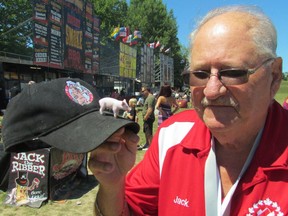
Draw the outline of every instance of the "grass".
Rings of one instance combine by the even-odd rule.
[[[276,100],[282,105],[285,99],[288,95],[288,81],[286,81],[282,80],[282,82],[280,88],[275,97]]]
[[[49,201],[39,209],[32,208],[24,206],[18,207],[14,207],[6,206],[2,204],[6,196],[5,192],[0,191],[0,216],[10,216],[19,215],[23,216],[28,215],[35,216],[39,215],[44,216],[57,216],[84,215],[88,216],[93,215],[92,211],[96,193],[97,193],[98,187],[94,187],[93,189],[84,194],[80,197],[66,200],[63,202],[55,202]],[[281,105],[284,100],[288,95],[288,81],[283,81],[279,90],[275,98]],[[139,121],[141,128],[139,134],[140,140],[139,144],[145,144],[145,138],[144,134],[142,130],[142,126],[143,122],[141,113],[138,113]],[[146,151],[138,151],[137,156],[136,163],[141,161]],[[157,118],[154,123],[154,133],[157,129]],[[180,112],[183,110],[181,108]]]

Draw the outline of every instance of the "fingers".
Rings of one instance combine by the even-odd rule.
[[[124,128],[121,128],[112,135],[102,144],[90,153],[90,156],[88,164],[90,169],[94,175],[99,177],[99,175],[104,174],[112,173],[117,168],[119,173],[124,173],[130,169],[134,165],[137,149],[137,144],[140,138],[133,132]]]
[[[97,158],[90,158],[88,162],[88,165],[90,169],[94,175],[98,175],[102,173],[109,173],[113,171],[113,165],[111,163],[107,162],[101,162],[97,160],[95,159]]]
[[[129,130],[126,130],[122,137],[125,141],[125,146],[128,150],[128,151],[136,153],[137,149],[137,145],[140,139],[138,135],[133,132]]]
[[[126,128],[122,127],[109,137],[106,141],[111,142],[119,142],[120,137],[121,138],[125,131],[125,129]]]

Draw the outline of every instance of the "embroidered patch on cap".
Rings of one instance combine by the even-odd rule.
[[[68,81],[66,81],[65,91],[67,96],[73,101],[83,106],[83,105],[87,105],[91,103],[93,100],[93,95],[90,90],[85,87],[78,82]]]
[[[257,204],[256,202],[253,206],[254,207],[249,208],[249,213],[245,215],[248,216],[261,216],[274,215],[284,216],[283,212],[281,212],[281,210],[280,206],[278,206],[277,202],[274,202],[268,198],[264,200],[259,200]]]

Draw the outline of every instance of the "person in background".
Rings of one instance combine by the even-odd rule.
[[[288,203],[287,199],[288,189],[288,112],[274,98],[280,86],[282,78],[282,58],[276,55],[277,33],[270,19],[258,8],[251,6],[234,6],[217,8],[210,12],[201,20],[191,35],[189,82],[194,109],[179,112],[162,123],[155,134],[152,142],[142,161],[135,166],[136,149],[132,143],[113,136],[105,143],[91,153],[90,162],[90,169],[99,182],[99,190],[95,203],[95,214],[100,215],[153,215],[168,216],[172,215],[191,216],[220,216],[288,215]],[[120,130],[118,136],[122,137]]]
[[[144,86],[141,88],[141,92],[143,96],[144,100],[143,108],[142,112],[143,120],[143,131],[145,134],[145,138],[146,142],[143,146],[139,146],[138,150],[147,150],[149,147],[151,143],[153,135],[153,124],[155,120],[154,110],[155,108],[156,100],[152,93],[151,92],[150,88],[146,86]]]
[[[118,92],[118,89],[113,89],[112,94],[111,92],[111,97],[117,99],[119,99],[120,96]]]
[[[137,100],[136,98],[131,98],[129,101],[129,107],[131,107],[131,109],[128,113],[127,111],[126,119],[127,118],[132,121],[137,122],[138,122],[137,112],[136,108]]]
[[[283,103],[283,105],[284,109],[288,110],[288,97],[286,97]]]
[[[156,106],[155,108],[159,110],[158,119],[158,126],[164,121],[174,114],[179,108],[179,106],[175,99],[172,95],[172,90],[170,85],[163,85],[160,90],[159,95],[157,99]]]
[[[126,94],[126,93],[124,88],[122,88],[120,92],[120,95],[119,95],[122,100],[125,98]]]

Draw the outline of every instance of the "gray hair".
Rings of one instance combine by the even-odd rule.
[[[272,22],[262,11],[259,7],[253,6],[242,6],[236,5],[238,6],[228,6],[217,8],[211,11],[196,24],[196,28],[193,31],[190,36],[190,50],[192,49],[195,37],[203,25],[213,18],[220,15],[231,12],[238,12],[245,13],[252,16],[253,18],[257,20],[257,24],[251,30],[252,38],[256,45],[258,49],[259,55],[264,55],[268,57],[277,57],[276,53],[277,45],[277,33],[275,28]]]

